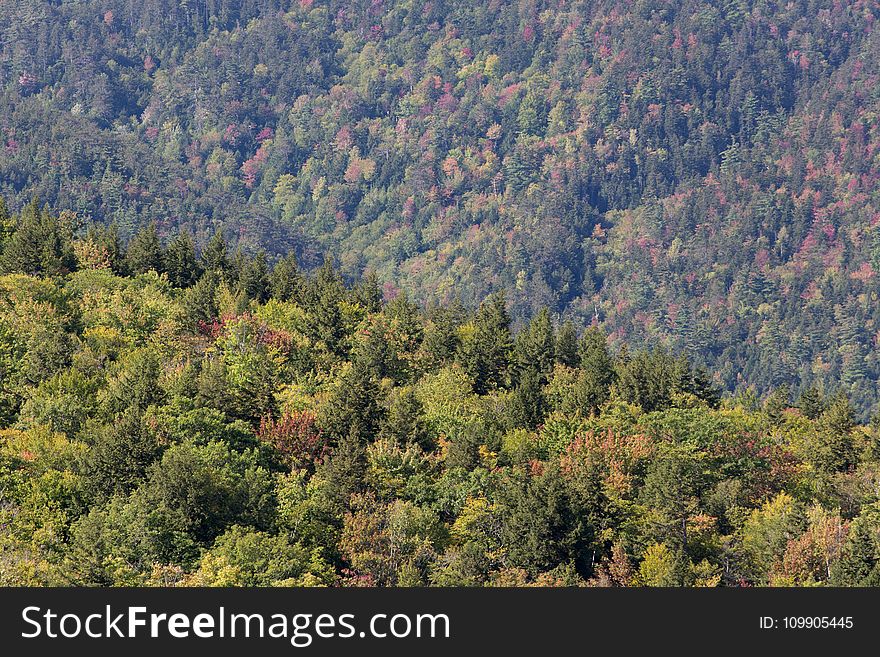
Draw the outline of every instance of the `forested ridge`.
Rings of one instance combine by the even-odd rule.
[[[491,295],[474,309],[457,302],[421,307],[402,292],[387,300],[375,274],[347,283],[328,260],[311,275],[303,272],[291,254],[270,267],[264,253],[246,254],[215,233],[198,252],[186,231],[162,244],[152,223],[125,245],[114,228],[79,226],[76,213],[54,213],[33,202],[14,217],[0,201],[0,585],[305,586],[615,586],[880,585],[880,422],[859,425],[847,395],[808,388],[796,396],[784,385],[762,398],[753,393],[722,396],[710,372],[659,346],[646,350],[611,348],[602,329],[555,322],[546,308],[514,331],[503,291]]]
[[[528,323],[545,306],[555,320],[600,326],[614,348],[660,345],[711,369],[715,382],[727,391],[766,393],[786,383],[797,394],[810,389],[841,390],[851,398],[860,421],[867,421],[877,406],[878,267],[878,38],[873,29],[880,12],[876,0],[798,2],[609,0],[394,0],[6,0],[0,7],[0,190],[16,213],[36,197],[88,224],[116,225],[124,243],[153,221],[163,244],[186,231],[201,251],[217,230],[251,254],[265,248],[270,266],[292,251],[305,271],[313,272],[329,257],[348,284],[374,272],[388,297],[403,289],[417,302],[449,305],[457,295],[471,309],[489,295],[503,290],[516,327]]]

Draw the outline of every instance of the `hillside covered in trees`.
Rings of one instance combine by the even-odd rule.
[[[153,221],[161,242],[189,231],[200,251],[220,228],[232,246],[266,250],[270,265],[292,251],[305,271],[314,272],[327,256],[349,284],[373,272],[388,299],[402,289],[414,300],[448,306],[456,295],[471,309],[489,295],[504,290],[515,326],[527,324],[545,306],[554,318],[600,327],[615,348],[661,345],[710,369],[723,390],[767,392],[787,383],[797,395],[814,387],[848,394],[864,422],[877,408],[880,244],[877,196],[880,93],[876,0],[834,1],[484,0],[8,0],[0,4],[0,191],[16,213],[36,197],[90,225],[116,225],[124,242]]]
[[[609,586],[880,585],[880,424],[857,425],[854,408],[844,395],[779,388],[763,400],[752,394],[722,398],[707,371],[663,350],[611,349],[602,330],[555,323],[546,309],[514,332],[503,293],[492,294],[472,312],[457,302],[420,309],[404,292],[386,301],[375,275],[347,284],[328,262],[307,276],[290,255],[270,268],[264,254],[247,256],[215,234],[198,256],[188,233],[176,235],[163,247],[152,224],[124,248],[111,228],[77,229],[75,213],[53,214],[32,203],[16,218],[0,207],[0,585]]]

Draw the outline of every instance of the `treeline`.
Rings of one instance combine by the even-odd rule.
[[[581,331],[543,311],[514,332],[503,294],[492,295],[475,309],[456,303],[423,308],[371,275],[347,285],[329,262],[310,276],[290,256],[270,264],[264,256],[231,252],[220,233],[198,251],[184,232],[163,243],[150,226],[125,245],[108,229],[77,227],[75,214],[52,215],[34,203],[16,218],[1,210],[0,308],[0,584],[42,585],[607,586],[871,585],[880,583],[880,425],[858,426],[847,397],[810,388],[793,401],[784,386],[762,399],[753,394],[722,398],[711,374],[664,350],[613,350],[597,326]]]

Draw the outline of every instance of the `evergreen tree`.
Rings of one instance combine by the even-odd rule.
[[[422,365],[426,371],[435,370],[451,362],[454,358],[461,345],[459,331],[465,319],[465,312],[460,302],[456,299],[451,305],[436,308],[431,311],[426,325],[421,349],[422,357]]]
[[[504,293],[500,292],[492,295],[481,304],[473,323],[473,331],[461,348],[459,354],[459,362],[474,381],[474,391],[479,394],[483,394],[494,388],[504,386],[506,382],[513,344],[510,329],[510,318],[507,312]]]
[[[378,277],[372,269],[354,285],[351,291],[351,296],[354,301],[364,307],[368,313],[374,313],[379,312],[382,308],[383,295],[379,283]]]
[[[112,271],[116,274],[122,276],[127,274],[124,249],[119,234],[118,226],[114,223],[107,226],[96,224],[89,225],[85,238],[94,244],[103,252]]]
[[[806,418],[813,419],[818,418],[824,410],[825,406],[825,401],[820,391],[814,387],[808,387],[801,392],[796,404]]]
[[[783,413],[789,408],[791,391],[786,384],[775,389],[767,398],[764,404],[764,411],[774,424],[780,423],[783,417]]]
[[[876,511],[872,509],[873,513],[865,512],[852,522],[847,540],[842,551],[841,557],[833,566],[829,584],[836,586],[880,586],[880,560],[877,541],[878,533],[878,527],[872,521],[876,516]]]
[[[584,332],[578,347],[581,371],[578,378],[577,387],[577,396],[582,413],[588,415],[593,412],[609,398],[610,388],[616,378],[613,360],[608,350],[606,337],[598,327],[590,327]]]
[[[238,289],[246,299],[264,302],[268,298],[269,282],[269,275],[267,259],[265,252],[261,251],[251,257],[244,259],[238,273]]]
[[[384,415],[383,409],[380,405],[381,391],[372,373],[361,363],[354,363],[341,378],[338,384],[320,417],[320,423],[323,429],[337,441],[349,436],[355,436],[364,441],[372,441],[376,437]]]
[[[76,262],[72,246],[73,227],[69,218],[65,216],[58,217],[49,213],[48,209],[40,209],[38,201],[35,199],[22,211],[13,233],[6,238],[0,263],[3,271],[54,276],[63,274],[73,270]]]
[[[127,247],[126,256],[126,265],[128,270],[135,274],[140,274],[152,270],[160,273],[164,272],[165,256],[164,251],[158,235],[156,223],[151,221],[147,226],[137,233]]]
[[[294,254],[290,253],[280,260],[273,268],[269,278],[269,289],[271,297],[283,301],[289,301],[301,303],[303,299],[305,281],[299,270]]]
[[[402,388],[393,397],[387,415],[380,432],[381,437],[392,437],[399,445],[415,444],[427,451],[433,450],[435,446],[433,437],[423,418],[424,407],[412,388]]]
[[[201,265],[203,270],[207,272],[213,272],[225,276],[229,269],[230,265],[228,257],[228,248],[222,232],[217,231],[212,237],[201,254]]]
[[[198,280],[200,273],[194,245],[192,238],[188,232],[182,231],[169,243],[164,255],[165,270],[168,274],[170,282],[175,286],[181,288],[187,288],[193,285]]]
[[[190,324],[194,325],[200,321],[209,322],[218,316],[219,312],[216,301],[218,286],[218,275],[213,272],[205,272],[192,287],[188,289],[184,297],[184,309]]]
[[[559,363],[569,367],[575,367],[579,364],[578,341],[577,331],[575,325],[570,321],[565,321],[559,329],[556,344],[556,358]]]
[[[517,386],[514,390],[511,402],[510,416],[513,426],[534,429],[540,425],[546,413],[547,403],[541,385],[540,376],[534,368],[529,368],[523,373]]]
[[[552,371],[555,359],[556,345],[555,334],[548,310],[544,308],[539,312],[526,329],[519,333],[515,342],[514,355],[513,357],[517,372],[522,376],[527,372],[533,373],[540,384],[546,383],[547,378]]]
[[[316,341],[324,341],[330,353],[341,356],[345,353],[345,329],[339,303],[343,300],[345,293],[344,285],[332,265],[331,261],[327,259],[318,271],[308,287],[306,294],[307,304],[311,311],[312,335]]]

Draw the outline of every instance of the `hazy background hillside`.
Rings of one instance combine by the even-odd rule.
[[[583,325],[597,322],[617,345],[659,342],[710,366],[726,389],[841,385],[863,412],[877,406],[880,239],[878,235],[878,67],[877,2],[528,1],[116,0],[49,1],[3,0],[0,11],[0,192],[17,211],[34,196],[95,222],[117,223],[126,237],[154,219],[165,236],[190,228],[201,245],[221,226],[231,242],[277,255],[292,250],[307,269],[330,255],[349,278],[372,269],[386,285],[387,296],[402,288],[421,301],[460,299],[472,306],[494,290],[506,289],[515,319],[533,317],[541,306]]]

